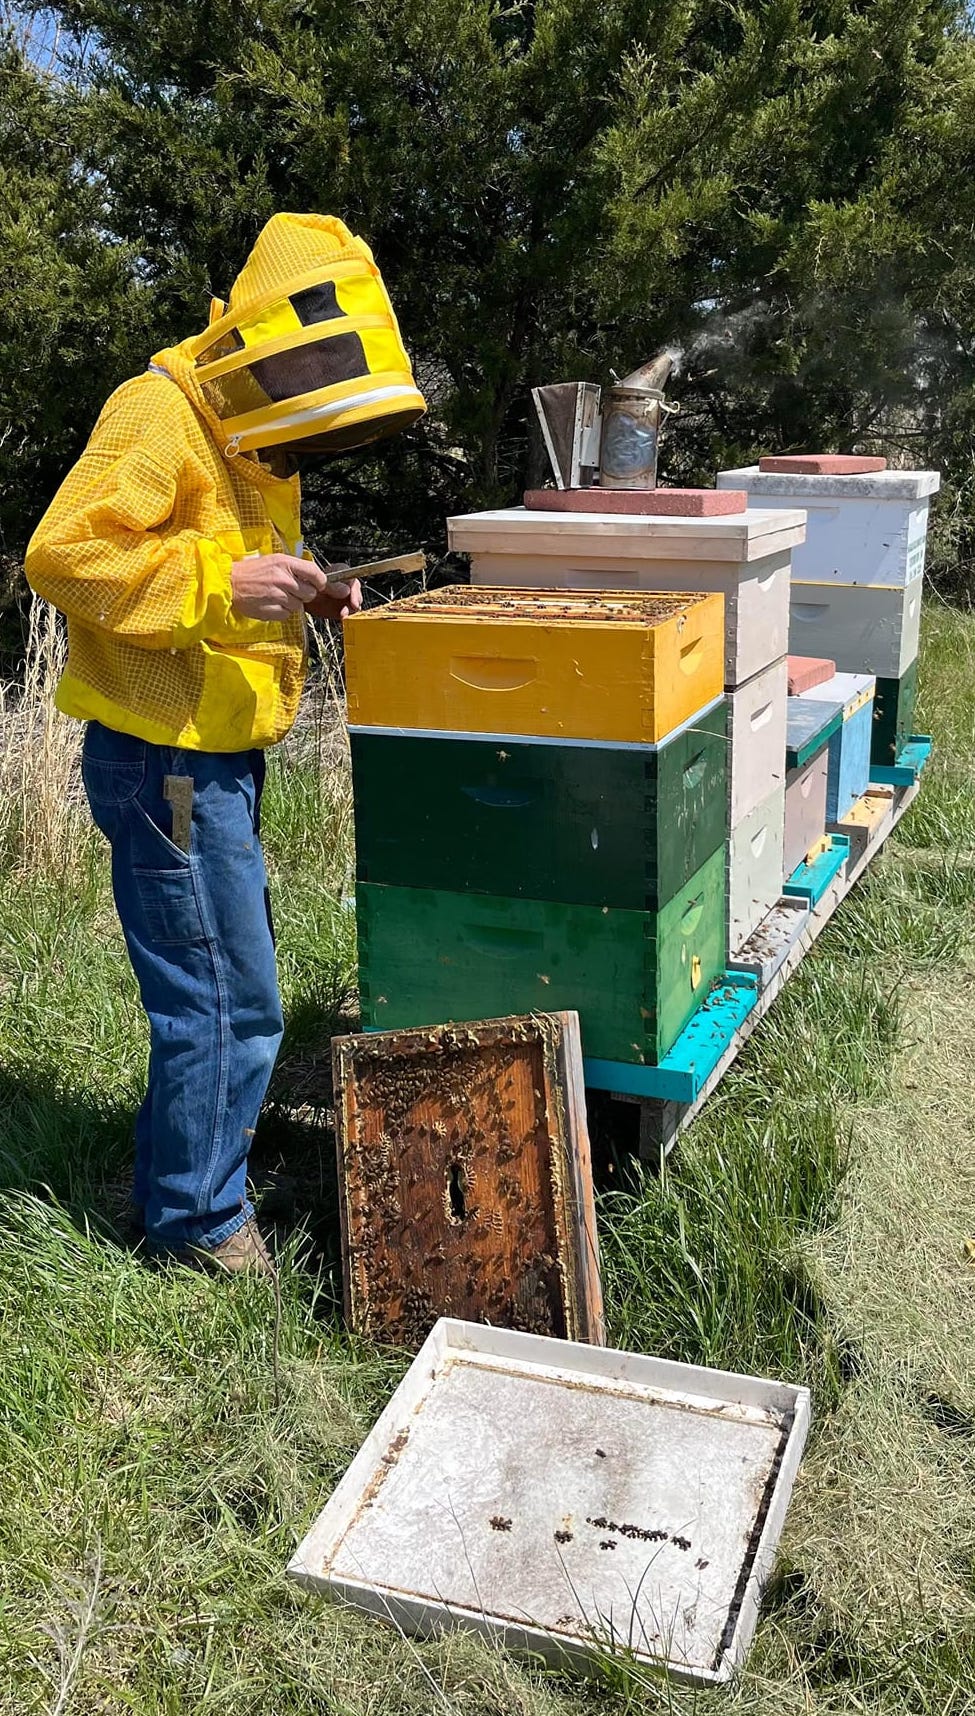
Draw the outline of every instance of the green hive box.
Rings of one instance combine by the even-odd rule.
[[[918,676],[918,662],[916,658],[904,675],[899,678],[878,677],[876,681],[871,748],[871,762],[884,764],[893,764],[915,729],[915,710]]]
[[[364,1027],[397,1028],[538,1011],[578,1010],[585,1054],[594,1058],[653,1064],[666,1054],[724,966],[726,943],[726,848],[724,844],[659,913],[447,891],[361,884],[357,888],[361,1007]]]
[[[726,715],[724,699],[654,749],[384,734],[361,729],[351,733],[358,881],[653,911],[675,896],[727,838],[727,765]]]

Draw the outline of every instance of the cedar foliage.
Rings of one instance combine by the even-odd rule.
[[[540,380],[624,373],[665,341],[683,347],[682,419],[670,435],[663,476],[710,483],[716,468],[766,450],[809,447],[880,449],[903,463],[943,465],[950,479],[953,575],[964,585],[974,503],[969,446],[975,422],[975,355],[969,322],[975,245],[970,167],[975,136],[975,52],[964,6],[948,0],[551,0],[208,0],[72,0],[58,9],[75,50],[54,80],[8,48],[0,142],[14,138],[14,172],[0,211],[5,382],[11,380],[15,431],[4,444],[4,544],[19,552],[45,494],[80,444],[108,387],[166,341],[200,326],[210,292],[223,294],[261,223],[280,207],[336,211],[373,243],[434,410],[420,428],[382,451],[337,461],[312,477],[313,530],[320,540],[440,543],[444,512],[514,500],[531,464],[527,389]]]

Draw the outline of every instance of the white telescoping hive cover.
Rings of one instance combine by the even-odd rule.
[[[305,1585],[389,1619],[415,1633],[461,1624],[555,1661],[621,1650],[700,1682],[726,1680],[748,1649],[808,1427],[810,1397],[802,1388],[443,1319],[438,1323],[382,1417],[293,1559],[288,1572]]]

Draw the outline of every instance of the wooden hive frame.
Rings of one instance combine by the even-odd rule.
[[[420,1344],[440,1314],[455,1315],[578,1341],[602,1343],[604,1328],[578,1016],[569,1012],[341,1037],[333,1045],[345,1313],[356,1331],[412,1348]]]

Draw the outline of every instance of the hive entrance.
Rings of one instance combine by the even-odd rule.
[[[455,1161],[449,1165],[447,1177],[448,1198],[451,1216],[456,1222],[461,1223],[466,1219],[467,1211],[465,1192],[466,1179],[461,1164]]]

